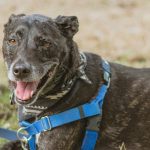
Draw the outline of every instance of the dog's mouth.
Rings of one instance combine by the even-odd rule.
[[[27,101],[31,99],[33,95],[36,91],[39,83],[39,81],[27,82],[17,81],[16,83],[15,94],[18,99],[22,101]]]
[[[55,63],[55,66],[54,64],[52,68],[47,71],[47,72],[40,80],[36,81],[24,82],[26,81],[17,81],[13,82],[15,86],[15,88],[14,92],[16,97],[16,101],[21,104],[28,104],[32,102],[38,93],[45,84],[46,84],[47,80],[51,80],[54,76],[56,72],[57,65]]]

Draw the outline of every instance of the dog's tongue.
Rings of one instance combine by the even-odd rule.
[[[23,100],[27,100],[31,98],[37,87],[38,83],[36,82],[25,82],[17,81],[16,85],[15,94],[16,95],[18,99]]]

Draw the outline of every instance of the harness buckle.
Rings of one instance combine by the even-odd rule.
[[[52,126],[50,120],[48,116],[43,117],[41,119],[41,123],[44,130],[45,131],[53,129],[52,128]],[[47,128],[47,124],[48,122],[48,126]],[[47,120],[45,120],[45,119],[46,119]],[[46,124],[45,122],[46,121]]]

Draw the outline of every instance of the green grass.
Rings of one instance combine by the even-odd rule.
[[[0,62],[0,127],[10,129],[17,130],[18,127],[17,122],[18,122],[17,119],[17,112],[15,106],[10,105],[10,92],[8,88],[5,88],[9,86],[8,85],[6,71],[4,63],[3,63],[1,59]],[[7,140],[3,139],[0,138],[0,146],[7,142]]]
[[[10,105],[9,94],[10,96],[10,94],[8,89],[5,89],[0,96],[0,127],[4,128],[17,130],[18,127],[17,122],[17,115],[15,106]],[[0,140],[0,146],[4,144],[6,141],[7,143],[7,140],[1,139]]]

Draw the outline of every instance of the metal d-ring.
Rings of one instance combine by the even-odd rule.
[[[21,132],[25,130],[26,128],[27,127],[22,127],[18,129],[17,134],[18,139],[22,141],[27,142],[31,139],[31,136],[28,137],[24,135],[21,136]]]

